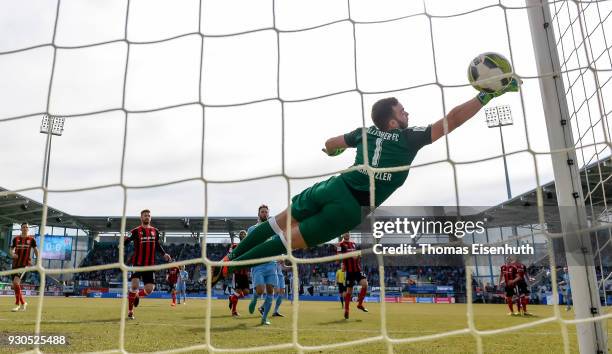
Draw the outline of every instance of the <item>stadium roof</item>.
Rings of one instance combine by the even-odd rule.
[[[159,217],[155,216],[152,221],[153,225],[162,231],[167,232],[191,233],[195,234],[203,231],[203,217]],[[257,217],[208,217],[208,233],[236,233],[241,230],[246,230],[249,226],[254,225],[257,221]],[[121,217],[99,217],[77,216],[77,220],[87,226],[87,230],[104,233],[111,232],[118,232],[120,228]],[[136,216],[127,218],[126,230],[130,230],[140,224],[140,218]]]
[[[0,187],[0,224],[18,224],[25,222],[36,225],[40,223],[42,216],[43,204],[16,193],[12,193],[5,189]],[[80,216],[72,215],[49,206],[47,214],[47,226],[74,228],[79,228],[90,232],[111,233],[120,231],[121,216]],[[169,232],[194,233],[202,232],[203,217],[177,217],[153,217],[153,224],[162,231]],[[246,229],[257,222],[256,217],[208,217],[208,232],[215,233],[228,233]],[[140,224],[140,216],[129,216],[126,220],[126,229],[128,230]],[[6,195],[1,192],[8,192]]]
[[[0,224],[4,225],[9,224],[19,224],[23,222],[27,222],[31,224],[39,224],[42,217],[43,205],[40,203],[17,193],[12,193],[6,189],[0,187]],[[66,213],[48,206],[47,217],[47,225],[53,226],[80,227],[85,225],[76,224],[78,223]]]
[[[594,208],[587,208],[587,214],[594,214],[605,211],[605,205],[607,205],[607,191],[612,189],[612,158],[610,156],[590,164],[580,170],[580,178],[586,205]],[[535,224],[539,223],[538,219],[537,204],[537,193],[535,188],[489,209],[484,212],[487,216],[488,226],[503,226]],[[559,223],[559,216],[555,180],[547,183],[542,186],[544,213],[544,218],[547,223]]]
[[[503,226],[537,224],[538,220],[536,190],[534,189],[484,211],[489,226]],[[607,200],[607,190],[612,190],[612,158],[608,157],[600,161],[592,163],[580,170],[580,174],[586,205],[593,205],[596,209],[603,208]],[[32,224],[39,224],[42,217],[42,204],[19,194],[10,192],[0,186],[0,224],[18,224],[25,221]],[[120,216],[75,216],[54,208],[48,207],[47,226],[78,228],[91,232],[111,233],[120,231]],[[164,232],[195,233],[202,231],[203,217],[154,217],[153,224]],[[229,233],[236,232],[256,223],[256,217],[208,217],[208,233]],[[543,196],[545,219],[548,223],[558,222],[558,215],[555,182],[551,181],[543,186]],[[140,221],[138,216],[129,216],[127,220],[126,230],[138,225]]]

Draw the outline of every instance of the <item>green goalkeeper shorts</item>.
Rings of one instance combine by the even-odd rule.
[[[299,222],[299,228],[305,242],[310,247],[322,244],[351,230],[361,223],[361,207],[340,176],[333,176],[327,180],[318,183],[306,189],[299,194],[292,198],[291,212],[293,217]]]

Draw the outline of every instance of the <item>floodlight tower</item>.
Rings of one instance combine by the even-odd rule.
[[[506,185],[507,193],[507,197],[509,201],[512,197],[507,164],[503,135],[502,126],[512,125],[513,123],[510,106],[508,105],[502,105],[498,106],[485,108],[485,113],[487,125],[490,128],[495,128],[499,127],[500,139],[501,139],[502,155],[504,166]]]
[[[48,186],[50,164],[52,135],[61,136],[64,129],[65,118],[61,117],[57,117],[45,114],[42,119],[40,130],[40,133],[47,134],[47,139],[45,153],[43,181],[42,182],[44,188],[46,189]]]

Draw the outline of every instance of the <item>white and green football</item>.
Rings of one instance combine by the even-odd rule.
[[[498,91],[506,87],[510,82],[513,74],[513,70],[511,64],[503,55],[492,52],[487,52],[479,55],[471,61],[468,70],[468,79],[470,83],[476,90],[490,93]]]

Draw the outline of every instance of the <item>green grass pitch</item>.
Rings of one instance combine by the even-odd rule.
[[[120,299],[97,299],[48,297],[44,301],[41,329],[42,334],[64,334],[69,336],[70,344],[66,346],[43,346],[43,352],[73,352],[106,351],[119,348],[119,327],[121,304]],[[130,352],[158,351],[175,349],[204,343],[206,300],[192,300],[171,309],[169,300],[143,298],[137,310],[135,320],[126,322],[125,349]],[[380,304],[367,303],[370,313],[359,312],[352,303],[351,317],[347,322],[343,318],[339,302],[301,302],[299,309],[299,341],[302,345],[315,346],[355,340],[380,335]],[[288,300],[283,303],[280,311],[288,316],[284,318],[271,318],[272,326],[261,327],[257,316],[248,314],[246,299],[237,305],[242,317],[235,319],[230,316],[227,301],[213,300],[211,341],[216,348],[241,348],[292,342],[292,306]],[[387,308],[387,330],[392,339],[409,338],[467,328],[466,304],[402,304],[388,303]],[[519,331],[483,337],[483,345],[485,353],[557,353],[564,352],[560,326],[556,321]],[[508,317],[505,305],[473,305],[476,327],[482,330],[497,329],[526,323],[552,316],[552,306],[529,306],[534,317]],[[392,346],[395,353],[472,353],[476,351],[476,340],[471,334],[464,334],[439,339]],[[3,297],[0,301],[0,332],[5,338],[7,334],[30,334],[34,331],[38,299],[30,297],[28,311],[12,313],[13,298]],[[315,352],[346,353],[370,353],[387,352],[387,346],[382,341]],[[33,349],[26,346],[9,346],[2,343],[1,353],[15,353]],[[577,352],[575,326],[568,326],[571,352]],[[572,318],[573,312],[562,311],[565,318]],[[276,352],[292,352],[291,349]]]

